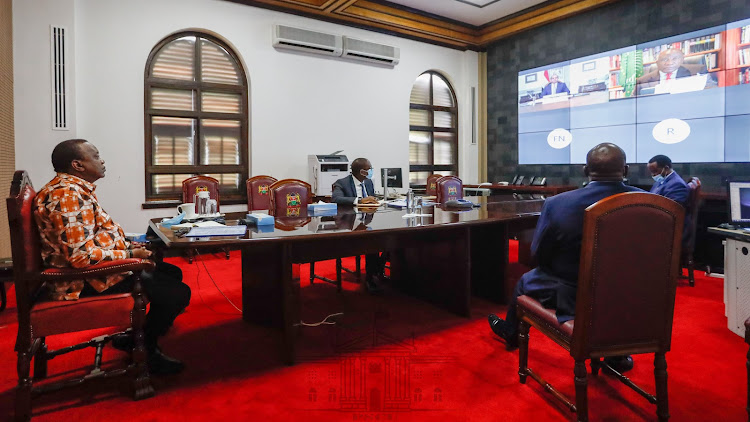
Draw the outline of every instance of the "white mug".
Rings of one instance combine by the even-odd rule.
[[[193,219],[197,218],[197,215],[195,211],[195,204],[193,203],[185,203],[180,205],[177,207],[179,213],[185,213],[185,215],[184,219]]]

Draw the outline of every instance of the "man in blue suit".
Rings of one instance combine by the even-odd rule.
[[[553,196],[546,200],[536,227],[531,247],[531,252],[538,263],[537,267],[523,275],[517,284],[504,321],[492,313],[488,318],[492,331],[504,339],[509,350],[518,348],[518,322],[516,310],[518,296],[528,295],[537,299],[546,307],[556,309],[557,318],[560,323],[574,319],[584,212],[587,207],[609,196],[619,193],[642,190],[624,184],[623,179],[627,174],[628,168],[624,151],[613,143],[602,143],[588,151],[584,173],[591,180],[585,187]],[[632,359],[628,356],[607,358],[607,363],[620,372],[632,369]]]
[[[368,159],[362,158],[357,158],[351,164],[351,175],[345,177],[338,180],[333,184],[332,195],[332,201],[338,204],[345,205],[354,205],[377,204],[378,202],[374,195],[374,186],[372,181],[373,173],[372,165]],[[373,292],[379,291],[381,288],[377,280],[383,277],[384,263],[379,254],[366,254],[366,287],[368,291]]]
[[[351,164],[351,175],[338,180],[333,184],[332,195],[332,201],[338,204],[352,205],[365,204],[375,204],[378,202],[374,195],[374,186],[372,181],[373,171],[370,161],[364,158],[357,158]]]
[[[650,191],[651,192],[666,197],[675,201],[686,207],[689,194],[689,188],[684,180],[672,168],[672,162],[670,158],[664,155],[657,155],[650,159],[647,166],[650,173],[655,182]]]
[[[565,93],[570,94],[570,91],[564,82],[559,82],[559,76],[556,74],[552,74],[550,77],[550,82],[543,88],[541,97],[554,94]]]

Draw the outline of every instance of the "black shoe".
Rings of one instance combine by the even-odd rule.
[[[517,333],[514,333],[513,327],[505,321],[494,314],[489,314],[488,319],[492,331],[506,342],[506,350],[512,351],[518,348],[518,342]]]
[[[113,335],[111,339],[112,345],[115,349],[128,353],[131,353],[134,348],[134,340],[132,334],[129,332],[124,332]]]
[[[375,275],[371,275],[366,278],[365,286],[368,293],[373,294],[379,294],[384,290],[379,277]]]
[[[176,374],[182,371],[185,367],[184,363],[167,355],[163,354],[159,348],[157,348],[152,352],[148,354],[147,363],[150,374],[157,375],[163,375]]]
[[[628,355],[623,356],[613,356],[604,358],[604,362],[608,365],[613,369],[621,374],[628,371],[633,370],[634,364],[632,357]],[[609,372],[605,366],[605,372]]]

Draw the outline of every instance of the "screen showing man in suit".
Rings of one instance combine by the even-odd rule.
[[[669,48],[660,52],[656,61],[656,67],[649,72],[637,79],[637,95],[644,95],[664,93],[697,91],[706,88],[709,79],[707,69],[704,63],[700,63],[694,64],[689,66],[685,65],[685,54],[682,50],[675,48]],[[692,77],[696,77],[682,81],[677,81],[677,79]],[[644,66],[644,72],[651,69]]]
[[[543,97],[545,96],[565,93],[570,95],[570,91],[565,83],[559,80],[559,75],[552,73],[550,77],[549,83],[543,88],[541,96]]]

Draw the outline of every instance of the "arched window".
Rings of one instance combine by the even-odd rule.
[[[432,71],[428,71],[419,76],[414,83],[410,97],[410,116],[409,120],[410,128],[409,137],[410,187],[424,187],[430,174],[453,175],[458,176],[458,138],[457,103],[454,91],[448,81],[439,73]]]
[[[245,182],[248,176],[248,119],[247,78],[238,57],[227,44],[212,35],[193,31],[174,34],[159,42],[150,53],[145,70],[145,169],[147,201],[181,199],[181,185],[183,180],[198,174],[211,176],[220,181],[222,203],[244,203],[246,195]]]

